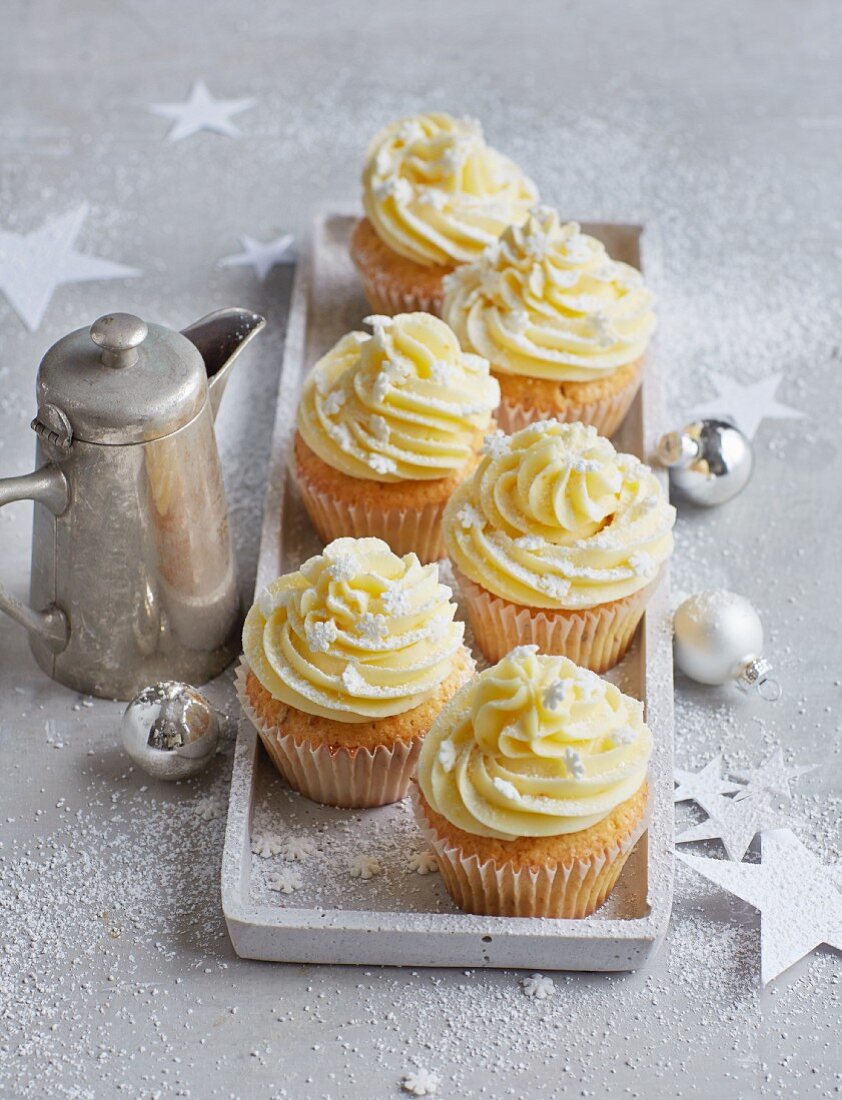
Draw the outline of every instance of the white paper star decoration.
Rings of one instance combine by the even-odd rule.
[[[221,258],[218,262],[219,267],[252,266],[260,282],[264,282],[269,272],[274,266],[291,260],[290,250],[293,240],[292,234],[284,234],[264,243],[245,234],[239,238],[243,251]]]
[[[242,98],[229,100],[214,99],[203,80],[197,79],[193,84],[188,98],[185,102],[154,104],[148,108],[152,113],[175,121],[166,138],[170,143],[179,141],[200,131],[208,131],[235,138],[240,137],[240,132],[231,120],[231,116],[239,113],[253,106],[256,101],[252,98]]]
[[[822,943],[842,951],[842,888],[839,868],[823,865],[789,829],[765,831],[761,839],[761,864],[755,864],[705,858],[679,853],[678,858],[705,877],[760,910],[761,915],[761,982],[764,986]]]
[[[74,245],[88,213],[88,206],[84,203],[64,214],[50,218],[39,227],[25,234],[0,229],[0,289],[28,329],[33,332],[40,326],[55,289],[64,284],[135,277],[141,274],[138,269],[78,251]]]
[[[709,815],[706,820],[689,828],[675,838],[675,843],[680,844],[712,839],[720,839],[730,860],[738,862],[743,859],[754,837],[764,830],[777,828],[789,823],[789,817],[773,807],[764,794],[756,792],[749,794],[742,798],[721,798],[707,809]]]
[[[697,405],[692,410],[692,415],[703,416],[728,416],[751,440],[763,419],[801,419],[805,416],[803,412],[776,401],[775,395],[783,376],[783,371],[773,374],[757,382],[742,384],[726,374],[711,371],[709,376],[717,391],[715,398]]]
[[[779,799],[788,804],[792,797],[789,785],[790,781],[815,769],[818,765],[796,766],[787,767],[784,762],[782,750],[779,746],[760,767],[742,772],[735,772],[735,777],[748,785],[736,797],[743,798],[753,792],[762,792],[772,798]]]
[[[674,792],[674,803],[690,800],[694,801],[709,814],[718,806],[721,796],[734,793],[743,789],[739,784],[721,779],[722,755],[721,752],[698,772],[691,772],[676,768],[674,772],[675,781],[678,785]]]

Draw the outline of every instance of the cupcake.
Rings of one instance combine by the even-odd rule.
[[[482,442],[499,399],[499,389],[484,359],[462,352],[450,328],[429,314],[418,313],[389,317],[370,317],[374,335],[356,332],[346,336],[318,362],[305,382],[298,415],[298,429],[294,444],[294,472],[305,507],[324,542],[343,536],[383,538],[398,555],[414,551],[424,563],[442,557],[441,519],[446,501],[477,465]]]
[[[238,675],[238,692],[245,712],[255,726],[273,762],[291,786],[315,801],[343,807],[377,806],[396,801],[406,794],[423,739],[437,715],[473,673],[473,660],[463,644],[463,625],[455,621],[450,589],[439,583],[437,565],[422,566],[414,554],[398,557],[380,539],[338,539],[294,572],[278,578],[263,591],[247,615],[243,633],[244,660]]]
[[[448,505],[443,522],[445,542],[465,598],[467,613],[477,644],[490,661],[497,661],[515,645],[534,642],[544,653],[561,654],[598,673],[615,665],[624,656],[663,566],[672,551],[675,513],[653,472],[632,455],[620,454],[591,426],[549,420],[536,423],[507,438],[501,431],[488,439],[487,452],[470,481],[458,488]]]
[[[419,310],[439,312],[443,277],[460,264],[471,262],[509,225],[521,223],[538,197],[534,185],[510,159],[485,144],[479,123],[437,112],[393,122],[376,136],[369,149],[363,174],[363,203],[366,216],[356,225],[350,248],[372,309],[387,314]]]
[[[611,260],[601,242],[581,232],[577,223],[560,224],[556,212],[542,206],[534,210],[524,224],[512,226],[473,263],[460,267],[446,279],[441,314],[456,333],[463,348],[486,357],[501,386],[500,426],[511,433],[537,420],[550,418],[593,424],[603,435],[610,436],[622,422],[640,385],[645,351],[654,330],[653,296],[644,285],[640,272],[627,264]]]
[[[618,688],[561,656],[539,655],[535,646],[521,646],[472,680],[444,707],[425,740],[418,763],[417,817],[434,850],[446,888],[457,905],[470,913],[500,916],[575,918],[587,917],[605,901],[646,824],[648,793],[647,768],[652,749],[652,735],[643,721],[643,704],[621,693]]]

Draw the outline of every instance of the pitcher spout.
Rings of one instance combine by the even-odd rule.
[[[202,318],[181,331],[198,349],[205,363],[208,377],[209,395],[212,412],[215,419],[234,362],[240,353],[250,341],[266,324],[265,318],[249,310],[237,308],[229,308],[216,311]]]

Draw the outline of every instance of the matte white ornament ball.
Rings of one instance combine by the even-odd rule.
[[[733,682],[744,688],[756,687],[764,697],[771,699],[780,695],[779,685],[768,677],[772,668],[762,655],[764,639],[762,623],[751,603],[742,596],[726,590],[709,590],[692,596],[680,605],[674,616],[675,659],[679,669],[692,679],[705,684],[720,685]]]
[[[221,729],[221,716],[197,690],[186,684],[171,681],[154,684],[140,692],[127,706],[121,724],[122,744],[133,761],[154,778],[173,781],[193,777],[204,768],[216,751]]]

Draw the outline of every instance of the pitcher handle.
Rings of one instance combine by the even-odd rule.
[[[16,501],[29,499],[44,504],[56,517],[63,513],[69,503],[69,491],[66,478],[57,465],[47,464],[29,474],[0,480],[0,506]],[[38,638],[54,653],[59,653],[66,647],[69,639],[69,626],[66,614],[54,604],[39,613],[11,596],[0,583],[0,609]]]

